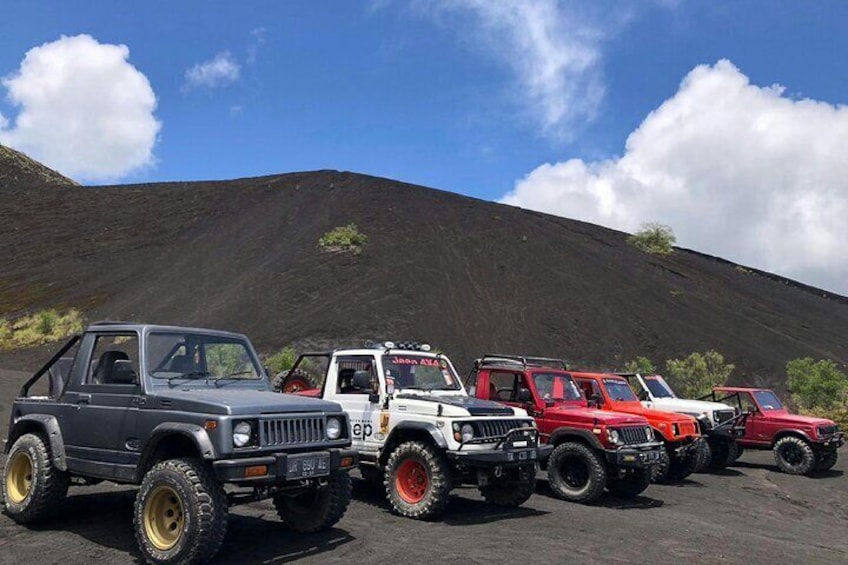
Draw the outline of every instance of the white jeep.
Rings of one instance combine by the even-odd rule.
[[[393,510],[403,516],[419,519],[434,517],[444,510],[452,487],[465,483],[477,485],[487,502],[512,507],[523,504],[534,491],[537,462],[549,453],[551,447],[539,444],[537,427],[525,410],[471,397],[466,392],[450,360],[443,354],[430,351],[427,345],[385,342],[361,348],[302,354],[278,386],[281,390],[330,399],[340,404],[349,415],[354,448],[360,452],[362,476],[367,481],[382,481]]]
[[[706,439],[703,459],[698,466],[701,470],[707,466],[717,469],[724,468],[738,457],[738,446],[735,439],[744,435],[745,423],[745,414],[740,414],[732,407],[723,403],[701,400],[679,398],[661,375],[643,375],[636,373],[619,373],[626,378],[644,406],[655,410],[682,413],[695,417],[698,421],[701,433]]]

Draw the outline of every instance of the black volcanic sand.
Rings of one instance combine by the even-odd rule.
[[[435,522],[419,522],[391,515],[381,490],[356,480],[353,500],[344,518],[331,531],[307,536],[292,533],[279,522],[269,501],[231,508],[227,537],[215,563],[346,563],[547,564],[551,563],[762,564],[832,565],[848,561],[848,483],[844,459],[828,474],[814,478],[788,476],[777,472],[769,452],[746,453],[739,463],[721,474],[697,474],[677,485],[653,485],[633,502],[605,494],[593,507],[567,503],[552,497],[545,475],[540,473],[536,494],[521,508],[508,511],[486,504],[474,488],[455,489],[446,516]],[[0,564],[27,565],[141,562],[133,534],[132,513],[135,489],[104,482],[96,487],[73,487],[60,517],[36,527],[19,526],[5,515],[0,515]]]
[[[679,250],[667,259],[643,253],[626,244],[626,234],[585,223],[481,201],[441,191],[350,173],[323,171],[230,181],[133,185],[114,187],[7,187],[0,191],[0,315],[8,316],[47,306],[74,306],[85,310],[88,320],[117,319],[214,327],[247,333],[264,353],[292,343],[301,349],[358,345],[367,339],[424,339],[445,351],[464,372],[473,358],[489,351],[562,356],[583,367],[615,368],[640,354],[659,362],[713,347],[739,367],[731,380],[782,387],[785,361],[805,356],[848,362],[848,300],[697,253]],[[354,221],[369,239],[362,256],[320,252],[316,242],[328,229]],[[33,370],[55,345],[28,352],[0,355],[0,368]]]

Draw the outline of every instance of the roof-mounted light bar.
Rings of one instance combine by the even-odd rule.
[[[392,341],[378,342],[367,341],[364,347],[371,349],[375,348],[388,350],[392,349],[397,350],[406,350],[427,352],[431,351],[431,347],[429,344],[410,341],[406,341],[396,342]]]

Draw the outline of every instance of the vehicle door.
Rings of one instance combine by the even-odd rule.
[[[339,403],[349,415],[354,448],[372,452],[379,449],[386,437],[388,424],[388,412],[381,411],[381,401],[385,396],[385,389],[377,371],[376,360],[373,355],[342,355],[334,358],[328,370],[327,386],[325,392],[325,398]],[[368,378],[367,385],[363,384],[364,377],[367,372]]]
[[[598,409],[604,409],[605,403],[605,398],[603,393],[599,384],[595,379],[575,377],[574,379],[587,399],[595,402]]]
[[[759,443],[768,444],[771,438],[769,433],[767,421],[750,392],[739,392],[739,401],[740,409],[744,412],[749,412],[745,426],[745,439]]]
[[[110,465],[105,475],[123,477],[139,460],[139,443],[136,433],[136,425],[139,406],[144,402],[139,379],[139,336],[134,332],[86,333],[72,369],[64,395],[61,426],[69,467],[93,474],[103,475],[104,468],[88,470],[94,463]]]
[[[524,409],[532,416],[537,416],[541,415],[534,390],[527,375],[521,372],[497,369],[489,371],[489,399],[508,405]]]

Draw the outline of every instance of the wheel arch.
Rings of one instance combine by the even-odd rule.
[[[816,443],[809,436],[807,433],[802,430],[796,429],[784,429],[776,433],[771,443],[771,447],[774,448],[778,441],[786,437],[796,437],[806,442],[812,447]]]
[[[588,430],[576,428],[560,427],[553,431],[548,440],[549,445],[557,446],[567,441],[574,441],[585,444],[594,449],[603,451],[604,447],[596,436]]]
[[[142,452],[136,474],[136,482],[140,482],[147,471],[155,464],[166,459],[189,457],[207,460],[213,460],[217,458],[217,454],[205,429],[193,424],[177,423],[163,423],[156,427],[151,434]]]
[[[447,449],[448,445],[442,433],[435,425],[425,422],[402,422],[393,428],[386,440],[380,454],[379,461],[381,466],[385,466],[389,456],[396,446],[407,441],[421,441],[433,444],[440,449]]]
[[[63,438],[56,416],[41,414],[31,414],[22,416],[16,420],[9,432],[9,439],[5,448],[5,454],[9,452],[15,442],[22,436],[28,433],[36,433],[45,437],[49,444],[51,459],[56,468],[62,471],[67,471],[67,464]]]

